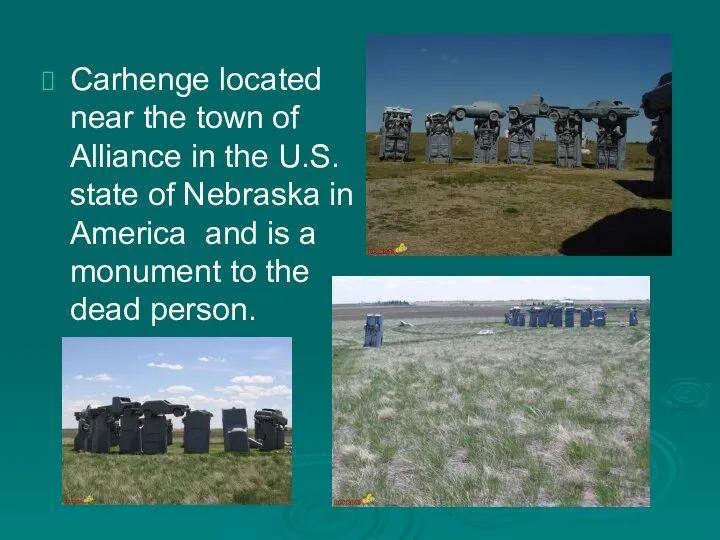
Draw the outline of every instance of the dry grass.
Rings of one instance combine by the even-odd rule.
[[[618,327],[612,319],[606,328],[512,328],[495,324],[498,334],[478,336],[476,330],[489,324],[472,319],[416,319],[412,328],[398,328],[398,321],[386,320],[384,347],[370,350],[362,348],[362,322],[335,321],[333,329],[333,499],[354,499],[371,492],[379,506],[647,506],[649,497],[649,324],[646,319],[636,328]],[[624,319],[625,312],[613,316]]]
[[[536,165],[530,166],[500,164],[476,166],[470,163],[472,136],[460,134],[455,137],[455,163],[448,165],[430,165],[423,163],[424,134],[413,134],[411,144],[413,163],[380,162],[377,157],[379,138],[374,134],[368,134],[366,184],[367,206],[367,249],[384,250],[405,243],[408,248],[404,255],[557,255],[563,241],[607,217],[631,209],[653,209],[671,210],[671,201],[645,197],[652,185],[652,162],[644,144],[628,144],[626,171],[606,171],[589,168],[577,169],[561,169],[554,166],[554,142],[538,142],[536,148]],[[504,158],[506,141],[501,139],[500,157]],[[593,166],[593,156],[584,156],[586,166]],[[621,182],[629,182],[633,190],[624,188]]]
[[[248,453],[227,453],[223,452],[222,435],[217,429],[212,432],[210,454],[184,454],[181,447],[182,432],[175,432],[176,442],[168,448],[167,455],[119,455],[116,446],[110,454],[76,453],[72,451],[72,430],[63,430],[62,469],[62,501],[76,500],[91,496],[94,504],[119,504],[123,505],[172,504],[204,505],[213,504],[289,505],[291,501],[291,456],[289,450],[282,450],[266,452],[252,451]]]

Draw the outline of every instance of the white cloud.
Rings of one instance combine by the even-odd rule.
[[[169,364],[165,363],[157,364],[153,362],[151,362],[146,365],[149,367],[154,367],[175,370],[182,370],[183,366],[179,364]]]
[[[245,403],[241,401],[236,401],[232,402],[226,399],[222,398],[214,398],[202,395],[196,395],[191,395],[188,399],[188,401],[197,404],[211,404],[221,406],[225,406],[233,404],[236,405],[245,405]]]
[[[237,383],[260,383],[258,384],[268,383],[268,384],[273,382],[273,376],[254,375],[250,376],[244,375],[246,376],[238,376],[233,378],[230,382]]]
[[[103,405],[103,403],[99,401],[95,400],[88,400],[79,399],[75,400],[68,400],[65,404],[65,411],[72,413],[86,409],[88,405],[93,408]]]
[[[280,395],[291,395],[292,390],[285,385],[279,385],[268,388],[250,385],[243,386],[235,385],[231,385],[229,386],[218,386],[214,388],[215,391],[233,396],[240,399],[252,400],[261,397]]]
[[[78,375],[74,377],[76,380],[99,381],[108,381],[115,380],[106,373],[104,373],[91,376],[87,377],[82,375]]]
[[[161,388],[156,391],[159,393],[164,393],[165,391],[165,390]]]
[[[156,354],[160,357],[163,357],[165,353],[161,352],[160,352]]]
[[[278,385],[267,389],[263,389],[263,393],[261,395],[265,396],[274,395],[290,395],[293,391],[285,385]]]
[[[175,386],[171,386],[167,388],[166,389],[167,392],[174,393],[182,393],[189,392],[193,391],[193,388],[188,386],[182,385],[179,385]]]
[[[218,358],[210,356],[202,356],[196,359],[199,361],[205,363],[212,362],[225,363],[227,359],[223,358]]]
[[[216,385],[215,390],[216,391],[227,394],[237,393],[242,392],[244,391],[244,387],[240,386],[217,386]]]
[[[450,56],[446,54],[441,54],[441,59],[446,62],[453,64],[459,63],[459,59],[455,57]]]

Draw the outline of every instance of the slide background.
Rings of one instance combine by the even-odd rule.
[[[718,368],[714,308],[718,299],[713,270],[717,183],[700,146],[698,104],[711,96],[717,76],[702,56],[715,42],[711,11],[677,10],[669,3],[626,2],[620,5],[515,2],[511,11],[504,5],[413,3],[283,5],[277,2],[252,7],[194,3],[56,4],[45,1],[6,8],[3,20],[4,107],[3,179],[4,283],[2,393],[5,427],[0,451],[3,489],[0,493],[5,528],[14,536],[73,537],[80,535],[174,535],[235,538],[256,533],[278,538],[433,538],[439,536],[565,537],[622,538],[687,536],[717,530],[718,484]],[[540,275],[651,275],[653,299],[651,509],[455,509],[331,508],[331,275],[388,275],[528,275],[528,262],[514,258],[366,258],[364,233],[365,33],[402,32],[670,32],[674,33],[676,162],[683,165],[675,174],[674,256],[668,259],[534,258],[531,272]],[[62,336],[291,336],[293,340],[293,506],[286,507],[62,507],[59,440]],[[188,247],[70,247],[67,243],[77,218],[107,223],[177,222],[195,229],[258,217],[241,208],[148,209],[143,206],[101,211],[69,206],[69,187],[89,182],[157,185],[185,174],[199,180],[198,170],[128,171],[68,169],[77,142],[141,146],[158,143],[181,148],[193,142],[273,147],[278,143],[327,143],[340,167],[333,171],[284,171],[280,180],[346,183],[356,191],[353,208],[284,208],[272,216],[276,225],[315,225],[318,245],[213,249],[199,245],[200,237],[188,236]],[[323,68],[321,93],[200,94],[188,100],[157,93],[87,95],[70,92],[69,72],[82,64],[108,73],[127,65],[132,71],[203,71],[212,75],[221,65],[242,72]],[[230,284],[166,287],[137,286],[82,288],[69,285],[70,262],[195,262],[246,258],[261,265],[271,256],[311,267],[311,280],[305,284],[234,286]],[[201,102],[208,108],[277,108],[302,103],[304,123],[298,132],[254,131],[198,133],[190,129],[155,133],[143,129],[91,132],[69,130],[71,109],[138,109],[150,104],[188,110]],[[257,320],[243,324],[171,323],[152,329],[148,323],[75,323],[66,314],[72,302],[87,293],[96,301],[127,301],[140,294],[148,301],[247,301]],[[55,71],[55,92],[41,91],[41,71]],[[242,173],[249,181],[272,181],[271,170]],[[224,178],[223,170],[206,171],[207,181]],[[588,62],[602,62],[602,51],[588,51]]]

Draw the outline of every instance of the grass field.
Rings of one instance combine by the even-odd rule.
[[[497,323],[498,317],[403,318],[415,326],[400,328],[398,319],[385,319],[383,347],[375,349],[363,349],[363,319],[333,321],[333,499],[356,499],[372,492],[377,506],[648,506],[649,498],[649,320],[642,314],[638,327],[618,327],[617,321],[626,321],[626,310],[610,311],[606,328],[513,328]],[[476,335],[479,328],[494,327],[495,335]]]
[[[555,142],[537,141],[535,165],[475,165],[471,163],[472,135],[460,133],[454,137],[454,164],[424,164],[424,134],[411,134],[411,163],[379,162],[378,155],[380,139],[379,134],[367,133],[366,140],[367,250],[389,250],[404,242],[408,255],[671,255],[671,200],[655,198],[652,180],[653,159],[647,153],[645,144],[627,144],[626,171],[606,171],[594,169],[594,145],[590,145],[592,156],[584,156],[584,169],[562,169],[555,167]],[[500,139],[500,161],[504,161],[506,154],[506,139]]]
[[[291,454],[289,449],[266,452],[252,451],[248,453],[224,453],[221,430],[212,430],[210,454],[184,454],[182,447],[182,431],[175,432],[173,445],[169,446],[167,455],[119,455],[116,446],[110,454],[75,453],[71,448],[75,430],[63,430],[62,441],[62,501],[83,499],[89,496],[93,498],[93,504],[119,504],[123,505],[146,504],[187,504],[191,505],[212,504],[289,505],[291,501]],[[291,443],[291,430],[286,435],[286,443]]]

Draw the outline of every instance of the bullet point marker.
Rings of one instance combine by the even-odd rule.
[[[54,72],[42,72],[42,89],[45,91],[50,91],[54,90]]]

